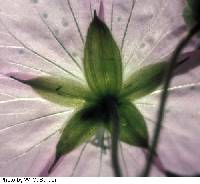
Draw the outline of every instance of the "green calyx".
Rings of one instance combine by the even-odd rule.
[[[60,157],[70,152],[83,143],[91,140],[101,130],[107,130],[112,135],[114,134],[112,121],[114,120],[119,126],[119,135],[114,137],[119,137],[120,140],[130,145],[136,146],[148,149],[148,133],[146,123],[143,116],[134,104],[133,101],[151,93],[161,85],[167,68],[167,62],[148,65],[134,73],[123,83],[123,73],[121,53],[109,29],[104,22],[99,19],[95,14],[94,18],[89,27],[84,50],[84,57],[83,62],[85,75],[88,86],[83,85],[82,83],[65,78],[55,77],[42,77],[25,81],[19,81],[29,85],[42,97],[52,102],[65,106],[69,106],[78,107],[78,110],[66,124],[63,130],[57,145],[55,161],[53,165],[54,166]],[[113,107],[115,107],[115,112],[113,112]]]
[[[88,103],[77,112],[74,115],[69,122],[67,122],[65,127],[63,131],[57,146],[56,156],[57,160],[63,155],[68,153],[77,147],[84,142],[90,141],[93,136],[97,133],[97,131],[103,128],[108,131],[112,134],[111,123],[112,125],[112,104],[115,104],[119,112],[120,134],[120,140],[128,144],[145,148],[148,148],[148,134],[147,129],[144,118],[137,108],[131,103],[127,101],[120,101],[116,98],[112,96],[107,96],[92,103]]]

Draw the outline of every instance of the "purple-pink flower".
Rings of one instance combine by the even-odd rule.
[[[188,30],[183,19],[182,14],[185,4],[184,0],[177,1],[163,0],[152,1],[148,0],[133,1],[129,0],[106,0],[102,1],[94,0],[33,0],[29,1],[25,0],[7,1],[0,0],[1,5],[0,10],[0,145],[1,149],[0,156],[0,176],[40,176],[47,175],[47,172],[55,157],[56,146],[63,128],[74,113],[76,108],[84,104],[82,100],[67,99],[54,97],[60,103],[54,103],[41,97],[34,89],[18,80],[28,80],[33,78],[50,76],[71,79],[87,86],[83,70],[83,51],[88,27],[93,18],[93,11],[97,10],[102,21],[104,21],[110,29],[121,51],[125,80],[135,71],[147,65],[168,60],[179,42],[186,34]],[[175,73],[172,83],[169,89],[169,94],[161,136],[157,152],[159,159],[155,161],[151,174],[153,176],[163,176],[165,169],[181,175],[191,175],[198,174],[200,170],[200,162],[198,158],[200,154],[200,143],[198,137],[200,133],[199,119],[200,115],[199,91],[200,87],[199,66],[198,62],[200,57],[200,51],[191,52],[197,45],[194,39],[185,50],[180,59],[191,57]],[[110,143],[110,133],[105,133],[104,148],[100,147],[95,137],[61,158],[50,176],[114,176],[111,164]],[[146,159],[146,153],[143,149],[120,142],[119,147],[120,162],[124,176],[139,176],[143,170]],[[162,88],[161,87],[152,93],[133,102],[143,115],[146,121],[151,141],[153,129],[156,124],[156,116]]]

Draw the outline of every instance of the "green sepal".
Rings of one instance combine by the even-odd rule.
[[[99,125],[97,122],[90,120],[92,119],[85,118],[85,115],[86,109],[81,109],[83,110],[78,111],[69,121],[63,131],[56,148],[56,161],[63,155],[69,153],[83,143],[89,141],[89,140],[96,132]]]
[[[89,90],[84,86],[82,84],[75,81],[64,78],[54,77],[40,77],[35,79],[27,80],[21,80],[19,81],[29,85],[42,97],[46,99],[51,102],[66,106],[78,106],[84,103],[85,100],[91,96]]]
[[[198,0],[188,0],[187,3],[187,4],[183,12],[183,16],[185,20],[185,21],[189,28],[191,28],[197,24],[200,23],[200,1]],[[199,34],[196,35],[200,36],[200,32]]]
[[[119,106],[120,124],[120,139],[121,141],[131,145],[140,147],[147,148],[149,147],[148,142],[148,133],[146,125],[146,123],[143,116],[140,112],[134,105],[129,102],[125,102]]]
[[[117,94],[120,92],[122,85],[122,64],[120,52],[119,48],[114,40],[110,31],[104,22],[101,21],[95,14],[94,18],[88,29],[87,37],[84,52],[84,65],[85,75],[90,88],[97,96],[107,94]]]
[[[168,67],[168,63],[164,62],[161,63],[151,64],[144,67],[135,72],[126,80],[121,93],[120,96],[123,97],[127,98],[131,100],[135,100],[142,97],[147,95],[152,92],[159,87],[162,83],[166,73],[166,71]]]

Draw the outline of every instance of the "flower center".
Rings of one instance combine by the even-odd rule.
[[[100,123],[105,123],[109,122],[111,116],[111,112],[113,104],[114,104],[118,106],[119,104],[119,100],[116,96],[112,95],[108,94],[110,95],[105,95],[98,98],[91,104],[89,104],[82,116],[83,120],[87,120],[92,119],[90,120],[96,121]]]

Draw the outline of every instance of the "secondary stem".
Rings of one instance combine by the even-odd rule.
[[[171,59],[169,64],[169,68],[167,73],[166,78],[164,85],[163,92],[161,97],[160,106],[157,119],[157,125],[155,129],[150,151],[145,167],[143,174],[145,177],[149,176],[150,171],[152,166],[152,164],[154,157],[155,152],[156,154],[156,149],[158,144],[160,133],[162,125],[162,121],[164,116],[164,113],[166,102],[168,95],[168,89],[170,85],[170,84],[174,69],[176,68],[176,62],[181,52],[195,34],[197,34],[200,30],[200,24],[196,24],[198,25],[195,25],[184,39],[180,42]]]

